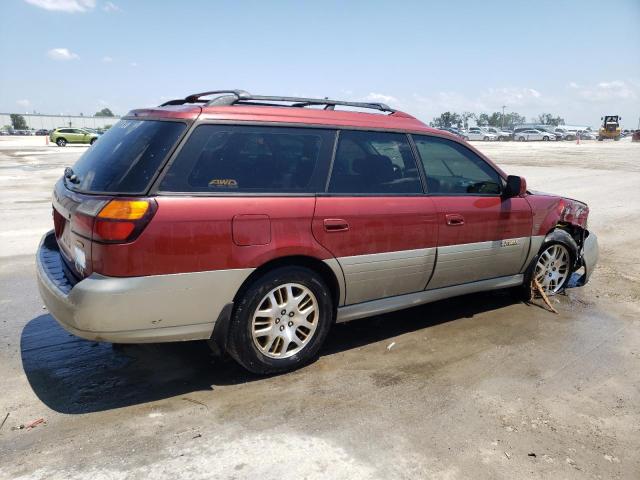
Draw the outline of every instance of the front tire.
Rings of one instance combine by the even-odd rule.
[[[229,327],[228,352],[238,363],[251,372],[258,374],[278,373],[297,369],[313,361],[316,357],[328,333],[334,317],[334,309],[330,291],[320,275],[307,268],[293,266],[277,268],[257,279],[246,288],[236,303]]]
[[[549,141],[549,137],[548,136],[544,136],[543,139],[543,141]]]
[[[91,145],[92,145],[98,140],[94,138],[95,139],[91,139],[90,144]]]
[[[565,231],[560,229],[555,229],[547,235],[537,254],[532,261],[526,271],[523,285],[517,288],[518,296],[525,301],[529,301],[533,290],[533,279],[538,280],[546,295],[551,296],[561,293],[565,289],[573,271],[579,249],[573,237]]]
[[[525,141],[525,137],[521,136],[518,140],[521,142],[524,142]]]
[[[68,144],[67,143],[66,139],[62,138],[58,138],[56,141],[56,144],[60,147],[64,147]]]

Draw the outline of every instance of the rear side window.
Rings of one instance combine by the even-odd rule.
[[[160,166],[186,129],[186,124],[181,122],[142,120],[121,120],[112,127],[90,148],[82,156],[72,168],[79,181],[76,185],[67,181],[67,186],[81,192],[96,193],[140,194],[145,192]]]
[[[398,133],[355,131],[341,131],[328,190],[330,193],[353,194],[413,194],[422,193],[418,170],[406,135]]]
[[[284,193],[314,193],[322,191],[335,136],[335,131],[321,129],[224,125],[201,125],[196,128],[169,168],[160,186],[160,191],[171,192],[193,192]]]
[[[414,140],[426,173],[428,193],[433,193],[454,195],[467,194],[471,195],[486,194],[496,195],[501,193],[502,180],[499,174],[480,157],[459,143],[444,138],[414,135]]]

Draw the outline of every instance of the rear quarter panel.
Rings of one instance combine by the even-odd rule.
[[[255,268],[273,259],[293,255],[305,255],[321,260],[331,258],[331,254],[316,242],[311,232],[311,226],[315,204],[315,197],[183,197],[157,196],[158,209],[153,219],[137,240],[127,244],[93,244],[93,266],[95,271],[108,276],[141,276],[243,268]],[[234,239],[234,217],[237,228]]]

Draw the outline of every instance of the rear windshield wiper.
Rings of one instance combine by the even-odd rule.
[[[76,184],[80,183],[80,180],[71,167],[66,167],[64,171],[64,178],[67,179],[72,183]]]

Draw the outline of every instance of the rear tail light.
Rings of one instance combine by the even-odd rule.
[[[147,225],[157,210],[157,205],[154,199],[112,199],[103,207],[95,218],[93,225],[93,234],[92,239],[99,242],[110,243],[123,243],[135,240]]]

